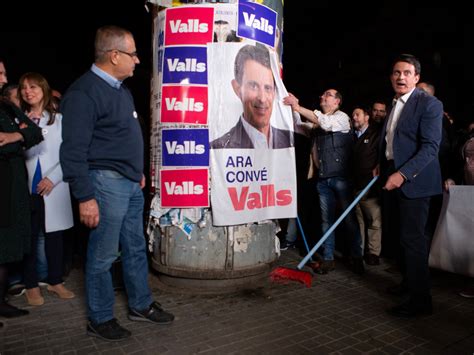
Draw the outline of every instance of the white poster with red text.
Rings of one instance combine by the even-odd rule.
[[[296,173],[293,140],[293,120],[290,107],[283,105],[282,100],[287,94],[278,74],[279,70],[275,53],[270,51],[271,67],[275,88],[275,94],[270,121],[273,132],[287,132],[291,143],[276,148],[277,134],[273,134],[273,145],[268,148],[249,148],[241,138],[240,142],[246,148],[239,148],[238,143],[226,145],[225,136],[229,135],[229,141],[233,141],[232,134],[239,126],[239,120],[243,120],[243,112],[245,104],[236,94],[231,83],[234,78],[234,68],[236,56],[240,49],[250,43],[246,41],[242,43],[229,43],[224,46],[217,44],[208,44],[209,114],[208,119],[210,144],[211,192],[211,202],[214,225],[234,225],[271,219],[297,217],[296,186]],[[259,106],[258,100],[252,104]],[[212,144],[215,142],[224,142],[221,144]]]

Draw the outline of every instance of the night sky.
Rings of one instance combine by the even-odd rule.
[[[341,91],[344,97],[343,110],[350,113],[354,104],[368,104],[376,98],[390,100],[392,92],[388,77],[392,60],[398,53],[412,53],[420,58],[422,66],[422,80],[428,80],[436,86],[436,95],[445,103],[445,110],[451,112],[457,120],[473,119],[474,76],[471,68],[473,64],[472,57],[467,51],[472,51],[474,35],[473,24],[473,8],[461,8],[457,5],[434,8],[417,8],[399,1],[390,6],[367,8],[330,1],[308,1],[286,0],[285,4],[284,51],[283,55],[284,81],[288,90],[300,98],[300,102],[309,108],[316,108],[319,101],[318,97],[326,88],[333,87]],[[0,25],[0,56],[5,59],[10,82],[15,82],[25,71],[36,71],[45,75],[52,87],[64,92],[71,82],[89,68],[93,60],[93,42],[96,28],[103,25],[113,24],[125,27],[134,33],[141,62],[135,72],[135,77],[126,80],[134,95],[138,109],[146,116],[148,108],[152,15],[145,10],[144,1],[138,0],[119,1],[69,2],[54,7],[46,2],[34,2],[34,7],[21,2],[16,9],[2,9]],[[94,9],[93,4],[100,4],[101,9]],[[64,41],[59,36],[69,38]]]

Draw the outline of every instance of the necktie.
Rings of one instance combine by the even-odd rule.
[[[32,185],[32,194],[37,194],[37,187],[38,183],[42,180],[42,175],[40,161],[38,157],[36,168],[35,171],[33,178]]]

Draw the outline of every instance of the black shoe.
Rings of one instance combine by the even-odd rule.
[[[30,314],[28,310],[26,310],[20,309],[16,307],[5,302],[5,303],[0,304],[0,316],[2,316],[6,318],[13,318],[22,316]]]
[[[23,295],[26,291],[26,288],[24,284],[15,284],[10,287],[7,292],[9,296],[19,296]]]
[[[352,264],[351,268],[354,273],[359,275],[363,275],[365,273],[365,269],[363,260],[360,256],[360,258],[352,258]]]
[[[400,268],[400,267],[396,265],[391,265],[393,266],[390,266],[383,271],[385,271],[391,274],[399,274],[401,273]]]
[[[106,341],[113,342],[120,341],[130,337],[131,336],[131,332],[119,325],[117,320],[114,318],[110,320],[102,323],[96,324],[89,322],[87,326],[87,335],[99,338]]]
[[[433,310],[431,301],[422,304],[418,303],[418,304],[408,301],[396,306],[391,308],[387,310],[388,314],[396,317],[407,318],[413,318],[419,316],[425,316],[433,314]]]
[[[386,292],[391,295],[399,297],[407,295],[409,291],[407,287],[401,284],[396,285],[392,286],[391,286],[386,289]]]
[[[155,301],[149,307],[149,308],[143,311],[138,311],[130,309],[129,310],[128,318],[133,321],[138,321],[149,322],[162,325],[166,324],[170,324],[174,319],[174,315],[168,312],[164,311],[159,303]]]
[[[280,241],[280,251],[284,251],[288,249],[288,242],[287,244],[286,240],[282,240],[284,241]]]
[[[335,270],[335,264],[334,260],[323,260],[320,264],[320,265],[319,269],[316,270],[312,269],[318,274],[323,275],[327,274],[332,271]]]
[[[370,254],[365,255],[365,263],[368,265],[373,266],[378,265],[380,264],[380,260],[379,256],[375,255],[376,254],[372,254],[368,253]]]

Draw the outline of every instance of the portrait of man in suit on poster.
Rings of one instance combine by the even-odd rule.
[[[292,146],[292,131],[277,128],[271,125],[271,120],[275,99],[277,95],[275,80],[272,70],[270,54],[267,48],[261,44],[252,45],[248,44],[241,47],[235,58],[234,65],[234,77],[231,82],[233,91],[241,101],[243,111],[234,127],[224,134],[210,143],[212,149],[255,149],[275,149],[288,148]]]

